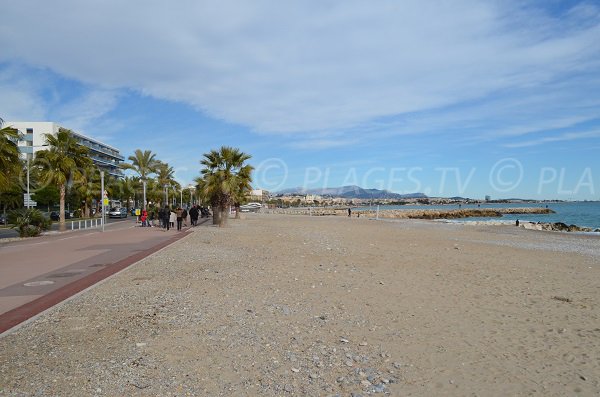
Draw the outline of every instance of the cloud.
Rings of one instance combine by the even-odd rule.
[[[355,140],[339,140],[334,136],[341,131],[357,135],[366,129],[378,134],[430,133],[445,127],[445,120],[456,121],[451,127],[471,129],[477,137],[529,134],[544,129],[545,107],[555,108],[561,98],[582,96],[580,82],[570,80],[575,74],[598,78],[600,62],[600,23],[598,7],[586,2],[565,11],[543,8],[545,3],[485,2],[472,0],[434,1],[328,2],[231,1],[209,2],[181,1],[175,6],[156,1],[132,2],[111,1],[89,2],[57,0],[50,3],[23,0],[3,6],[3,23],[0,27],[0,62],[18,62],[48,68],[64,76],[84,82],[100,91],[87,99],[88,104],[98,104],[99,112],[114,105],[114,89],[133,89],[145,95],[186,103],[216,118],[247,126],[259,133],[306,136],[291,143],[296,146],[331,147]],[[543,92],[546,87],[563,83],[566,94]],[[537,105],[535,109],[517,108],[510,103],[521,100]],[[586,108],[575,119],[593,119],[593,110]],[[83,124],[96,116],[89,107],[83,110]],[[484,118],[486,114],[492,119],[510,118],[493,127]],[[590,104],[598,103],[598,94],[588,93]],[[23,29],[24,20],[36,29]]]
[[[60,122],[69,128],[83,132],[89,126],[107,114],[117,106],[119,95],[115,90],[85,90],[84,93],[71,100],[61,104],[55,111],[56,116],[60,119]]]
[[[548,143],[557,142],[563,142],[583,139],[598,138],[600,137],[600,130],[594,130],[596,131],[576,132],[568,132],[555,136],[550,136],[542,137],[537,139],[518,142],[505,144],[503,146],[511,148],[519,148],[524,147],[537,146]]]
[[[45,109],[43,96],[39,92],[35,79],[26,77],[20,74],[17,68],[9,66],[0,67],[0,117],[6,121],[15,121],[35,119],[40,119],[44,118],[46,107]]]

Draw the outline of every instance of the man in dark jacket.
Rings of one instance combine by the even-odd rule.
[[[165,206],[163,212],[162,220],[163,224],[163,228],[166,228],[167,232],[169,230],[170,222],[170,210],[168,206]]]
[[[189,213],[192,226],[196,226],[197,220],[198,220],[198,216],[199,214],[197,205],[195,205],[190,209]]]

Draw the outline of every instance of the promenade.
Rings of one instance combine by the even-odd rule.
[[[0,333],[5,331],[50,307],[166,246],[186,235],[186,231],[178,232],[172,229],[168,233],[159,228],[139,228],[134,221],[114,223],[106,227],[104,233],[99,229],[92,229],[62,233],[8,243],[0,244]]]

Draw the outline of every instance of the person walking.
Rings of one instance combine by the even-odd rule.
[[[147,221],[148,215],[147,210],[144,209],[142,212],[140,220],[141,220],[141,226],[143,227],[147,226]]]
[[[182,211],[182,218],[183,224],[186,228],[187,226],[187,221],[188,213],[186,209],[184,208]]]
[[[199,214],[197,205],[194,205],[190,210],[189,212],[191,225],[195,227],[198,219],[198,214]]]
[[[158,213],[159,227],[164,227],[164,221],[163,223],[164,217],[164,209],[161,207],[159,207]]]
[[[183,209],[179,207],[176,210],[177,231],[181,231],[182,227],[183,217]]]
[[[168,231],[170,227],[170,210],[168,206],[165,206],[163,211],[162,212],[162,217],[163,229],[167,229],[165,230]]]
[[[175,228],[176,216],[176,212],[175,214],[174,210],[170,210],[170,214],[169,218],[170,226],[173,228]]]

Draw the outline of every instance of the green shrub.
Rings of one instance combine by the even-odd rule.
[[[39,236],[41,232],[50,228],[52,221],[44,216],[43,213],[36,209],[18,209],[10,212],[8,216],[8,222],[12,224],[12,228],[18,230],[20,237],[32,237]]]

